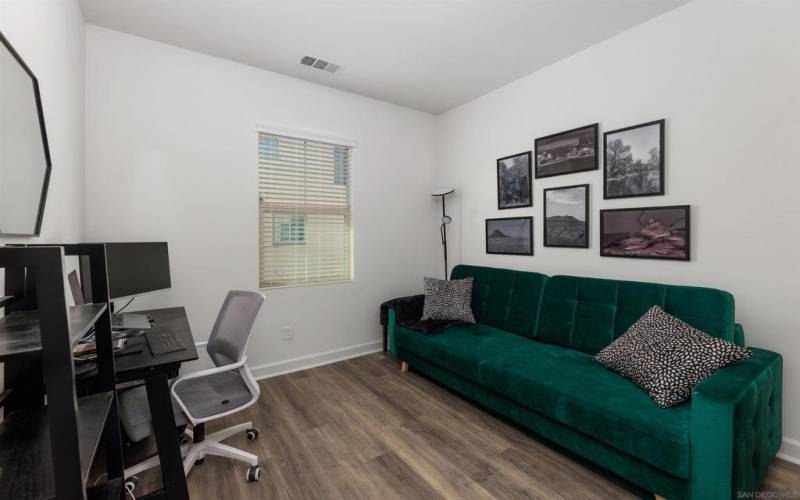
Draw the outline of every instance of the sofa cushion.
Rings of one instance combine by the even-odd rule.
[[[624,378],[606,369],[591,356],[574,350],[531,340],[482,324],[456,326],[429,336],[397,325],[395,332],[397,346],[484,386],[530,409],[534,410],[679,477],[688,478],[689,442],[689,404],[669,409],[658,408],[646,393]]]
[[[436,363],[458,374],[477,382],[481,363],[493,355],[525,347],[530,341],[518,335],[510,333],[482,324],[458,325],[436,333],[426,335],[398,325],[395,330],[395,343],[400,348]]]
[[[472,298],[472,309],[477,322],[528,337],[535,336],[539,313],[539,307],[547,276],[539,273],[476,266],[458,265],[452,270],[451,279],[474,278]]]
[[[734,342],[734,298],[727,292],[709,288],[562,276],[555,276],[548,279],[545,285],[536,339],[595,354],[622,334],[652,306],[656,305],[693,326],[723,340]]]
[[[750,356],[750,351],[733,343],[714,337],[694,328],[672,315],[665,312],[658,306],[653,306],[622,336],[600,351],[595,358],[606,367],[629,379],[648,393],[657,405],[666,408],[681,404],[690,398],[693,386],[721,368]]]
[[[473,277],[456,280],[441,280],[425,276],[424,281],[425,296],[421,320],[434,320],[461,321],[469,323],[476,323],[471,307],[471,302],[473,283]]]
[[[659,408],[647,394],[628,380],[606,369],[590,355],[570,349],[529,340],[526,345],[485,358],[480,364],[478,383],[526,407],[541,413],[678,477],[689,478],[689,452],[690,404],[668,409]]]

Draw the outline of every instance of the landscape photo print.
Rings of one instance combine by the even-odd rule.
[[[644,258],[678,260],[690,261],[690,205],[647,207],[600,210],[600,219],[601,245],[600,256]]]
[[[598,169],[597,143],[598,139],[598,123],[535,139],[535,151],[536,163],[535,178],[541,178]]]
[[[485,225],[486,229],[486,254],[533,255],[533,217],[515,217],[513,218],[504,218],[486,219]]]
[[[531,156],[531,151],[521,153],[497,159],[497,183],[498,209],[505,209],[527,207],[532,206]]]
[[[578,185],[544,189],[544,246],[553,247],[589,248],[589,184]]]
[[[604,133],[604,199],[660,195],[665,193],[664,171],[664,130],[665,120],[656,121],[637,125]]]

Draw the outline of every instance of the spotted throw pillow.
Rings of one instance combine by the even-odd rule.
[[[750,356],[749,350],[705,333],[667,313],[658,306],[653,306],[630,327],[626,333],[598,353],[595,358],[606,367],[631,380],[648,393],[658,406],[666,408],[681,404],[691,398],[692,387],[721,368]]]
[[[473,284],[473,278],[469,277],[464,279],[448,281],[425,277],[424,283],[425,296],[424,300],[422,320],[437,320],[460,321],[470,323],[476,323],[471,307],[471,300]]]

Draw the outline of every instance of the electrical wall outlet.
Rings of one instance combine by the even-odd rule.
[[[283,340],[288,341],[293,340],[294,336],[294,330],[293,326],[288,325],[283,327]]]

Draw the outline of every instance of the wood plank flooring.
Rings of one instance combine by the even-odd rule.
[[[636,498],[634,494],[412,371],[401,373],[398,363],[382,354],[374,354],[261,381],[262,394],[258,403],[249,409],[208,426],[208,432],[250,419],[262,430],[257,442],[247,442],[243,436],[232,437],[226,443],[260,455],[264,472],[261,481],[247,484],[244,479],[246,465],[212,456],[190,473],[188,483],[192,500],[243,499],[517,499],[613,499]],[[791,492],[800,498],[800,467],[777,459],[772,465],[764,486],[765,490]],[[153,471],[142,476],[136,495],[158,485],[158,474]]]

